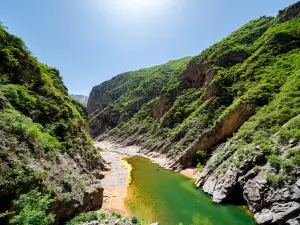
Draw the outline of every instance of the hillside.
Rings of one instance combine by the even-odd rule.
[[[246,24],[206,50],[196,57],[171,62],[160,66],[122,74],[93,88],[90,95],[88,104],[89,118],[89,131],[94,138],[109,139],[130,145],[135,144],[143,146],[145,155],[162,155],[169,159],[165,167],[176,170],[198,165],[199,173],[197,185],[203,187],[204,191],[212,195],[215,202],[246,203],[255,216],[259,224],[299,224],[300,202],[300,55],[300,2],[280,11],[277,17],[261,17]]]
[[[70,96],[75,99],[79,101],[79,102],[85,106],[87,106],[88,98],[88,96],[82,95],[77,95],[71,94]]]
[[[93,88],[90,94],[88,102],[87,109],[90,115],[89,126],[92,137],[95,137],[100,134],[109,129],[126,122],[141,109],[142,106],[149,102],[153,101],[154,98],[159,96],[162,88],[167,84],[172,84],[177,82],[177,78],[191,59],[191,57],[186,57],[182,59],[171,61],[163,65],[153,67],[125,73],[119,75]]]
[[[45,224],[61,223],[83,211],[101,208],[103,188],[100,181],[101,171],[104,167],[101,157],[93,146],[92,141],[85,129],[86,117],[87,115],[84,108],[79,102],[68,96],[68,91],[64,85],[58,70],[41,63],[32,55],[21,39],[9,33],[4,26],[0,24],[0,169],[0,224],[7,224],[9,220],[11,224]]]

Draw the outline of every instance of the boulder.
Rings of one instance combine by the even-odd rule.
[[[285,221],[290,217],[294,216],[295,215],[299,215],[300,211],[300,205],[298,202],[294,202],[280,203],[277,202],[273,204],[268,208],[265,208],[261,211],[255,214],[255,218],[259,224],[265,224],[269,223],[278,224]]]

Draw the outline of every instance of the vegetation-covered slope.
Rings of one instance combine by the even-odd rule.
[[[104,132],[108,128],[112,128],[117,125],[123,124],[132,118],[132,116],[138,112],[144,104],[152,101],[155,97],[159,96],[160,92],[164,85],[176,82],[177,78],[191,58],[192,57],[186,57],[182,59],[171,61],[163,65],[153,67],[136,71],[124,73],[115,77],[110,80],[103,83],[98,86],[94,87],[90,94],[87,108],[90,115],[89,125],[91,134],[94,137]]]
[[[98,174],[93,170],[103,168],[102,160],[93,146],[92,141],[85,129],[86,112],[84,108],[79,102],[68,96],[68,91],[63,83],[58,70],[41,63],[33,57],[21,39],[8,33],[5,27],[1,25],[0,30],[0,196],[1,224],[9,223],[16,224],[51,224],[55,221],[63,221],[82,211],[102,206],[102,188],[100,183],[91,173]]]
[[[168,168],[179,169],[197,164],[200,171],[205,167],[197,182],[207,192],[213,195],[215,201],[220,202],[244,200],[250,207],[259,223],[285,224],[288,219],[290,224],[295,221],[300,212],[300,159],[300,126],[299,122],[300,106],[300,2],[280,11],[277,17],[262,17],[246,24],[239,29],[193,58],[179,76],[175,76],[160,89],[160,95],[148,95],[148,89],[142,86],[139,90],[139,104],[127,113],[127,101],[119,96],[131,96],[135,99],[134,91],[138,85],[121,89],[123,83],[115,82],[113,88],[109,87],[113,80],[101,84],[101,91],[92,90],[91,96],[96,96],[99,101],[101,118],[92,113],[90,123],[91,133],[95,136],[104,133],[103,137],[109,136],[118,141],[142,145],[147,153],[155,151],[165,155],[169,160]],[[114,105],[120,105],[120,101],[123,108],[115,111]],[[124,73],[122,80],[129,79]],[[116,98],[107,98],[108,93]],[[119,94],[113,90],[120,90]]]

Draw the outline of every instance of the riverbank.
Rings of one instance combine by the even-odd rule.
[[[122,146],[114,144],[110,142],[104,141],[102,142],[96,142],[94,147],[101,149],[101,154],[103,158],[108,164],[110,169],[105,175],[104,180],[103,178],[102,183],[104,190],[104,200],[103,205],[101,210],[107,212],[119,212],[123,216],[128,216],[129,214],[126,208],[124,203],[124,199],[126,196],[128,181],[127,176],[128,178],[128,170],[122,161],[122,158],[137,155],[138,149],[133,147],[129,148],[123,148]]]
[[[99,142],[95,142],[95,147],[99,149],[103,158],[107,163],[111,169],[105,174],[104,180],[103,178],[102,183],[104,190],[104,202],[101,210],[107,212],[119,212],[123,216],[130,216],[130,215],[124,203],[125,198],[127,193],[127,187],[129,180],[130,171],[130,167],[123,158],[134,156],[142,156],[150,159],[154,163],[156,163],[162,166],[166,164],[167,160],[165,157],[158,155],[145,155],[141,152],[141,148],[137,146],[125,146],[117,144],[107,141],[103,141]],[[196,179],[196,174],[194,168],[190,168],[183,170],[179,173],[192,179]]]

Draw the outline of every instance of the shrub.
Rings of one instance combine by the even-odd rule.
[[[113,212],[112,215],[112,216],[117,218],[121,218],[121,214],[117,212]]]
[[[199,173],[203,172],[204,169],[201,163],[200,162],[197,164],[197,168],[198,172],[201,172]]]
[[[196,153],[195,158],[196,162],[204,163],[206,159],[207,155],[207,153],[203,150],[197,150]]]
[[[278,156],[272,155],[268,157],[268,161],[272,167],[276,168],[278,170],[280,169],[282,162],[282,161]]]
[[[267,174],[266,178],[268,183],[275,187],[279,187],[284,184],[285,180],[286,182],[286,177],[282,174],[278,174],[276,175],[268,173]]]
[[[253,168],[254,172],[257,174],[261,171],[261,167],[257,166]]]
[[[134,217],[131,218],[131,222],[134,224],[138,224],[139,223],[139,219],[138,218],[134,216]]]
[[[16,209],[18,213],[9,221],[13,224],[24,225],[49,225],[54,223],[55,219],[55,215],[47,213],[52,204],[54,200],[47,194],[43,194],[37,190],[33,190],[26,194],[22,194],[18,200],[13,201],[13,204]]]
[[[71,220],[66,223],[66,225],[76,225],[80,223],[90,222],[91,221],[100,219],[104,218],[103,215],[105,214],[101,214],[97,212],[86,212],[88,213],[83,213]]]

